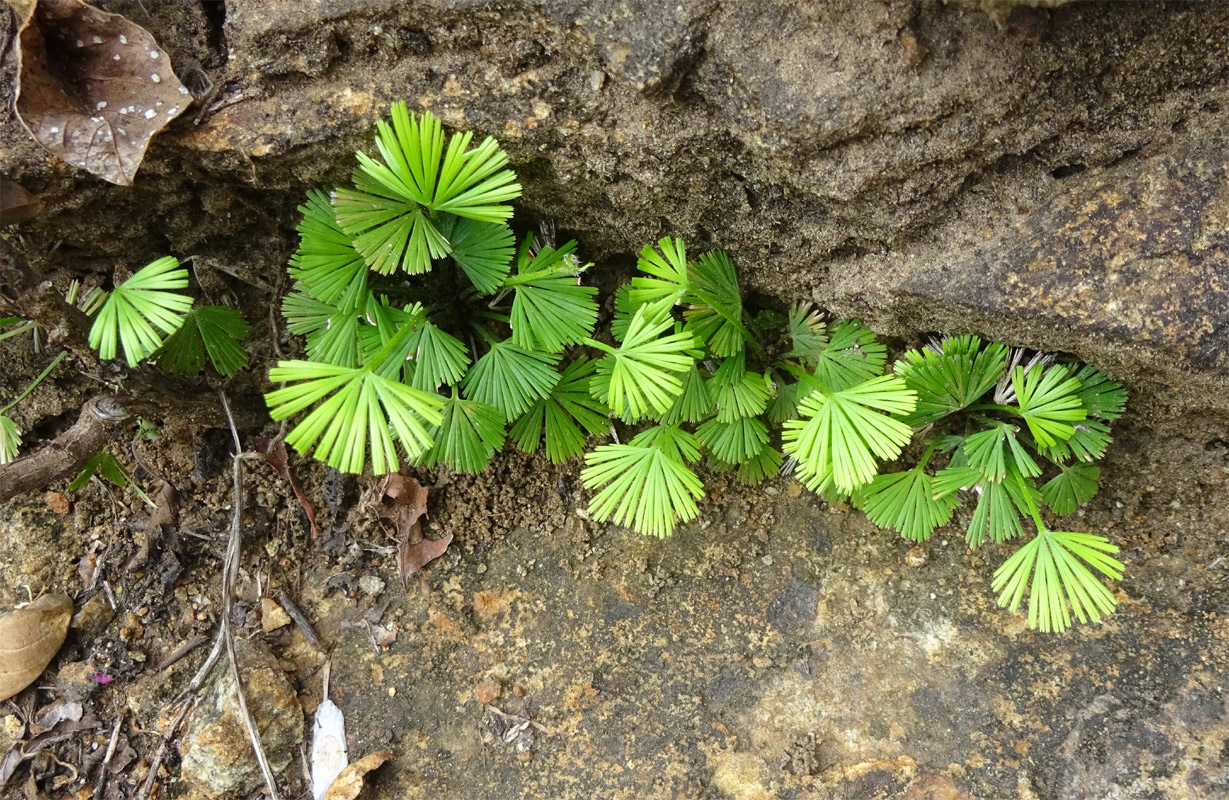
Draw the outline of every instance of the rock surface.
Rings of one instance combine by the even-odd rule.
[[[245,795],[264,784],[236,698],[234,681],[224,658],[215,669],[215,674],[190,717],[184,736],[178,743],[182,759],[182,779],[204,797],[215,798]],[[238,640],[236,644],[236,653],[248,708],[252,713],[271,767],[277,772],[285,769],[297,754],[304,735],[303,716],[295,690],[267,647],[254,640]]]

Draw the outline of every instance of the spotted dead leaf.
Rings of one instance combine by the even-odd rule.
[[[391,753],[384,751],[378,751],[370,754],[348,765],[337,777],[329,787],[324,800],[355,800],[363,788],[366,775],[384,763],[391,757]]]
[[[192,98],[174,74],[168,56],[149,32],[120,15],[102,12],[79,0],[40,0],[26,5],[19,37],[19,71],[16,107],[20,120],[40,144],[64,160],[115,184],[130,185],[153,136],[185,110]]]
[[[23,690],[38,678],[64,642],[72,612],[72,601],[66,594],[48,594],[0,618],[0,703]]]

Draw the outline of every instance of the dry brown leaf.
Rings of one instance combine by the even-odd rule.
[[[19,184],[0,175],[0,224],[6,225],[19,223],[30,219],[38,215],[44,207],[43,201]]]
[[[424,566],[443,554],[453,539],[453,535],[450,531],[442,538],[437,540],[419,539],[415,544],[408,544],[404,539],[399,546],[397,562],[401,578],[404,584]]]
[[[348,765],[330,785],[325,796],[325,800],[355,800],[363,788],[366,775],[383,764],[391,757],[391,753],[384,751],[379,751],[370,754]]]
[[[44,595],[31,603],[14,610],[0,619],[0,703],[23,690],[38,678],[64,642],[72,612],[72,601],[66,594],[59,593]]]
[[[130,185],[152,137],[185,110],[193,98],[174,74],[169,58],[149,32],[120,15],[102,12],[79,0],[38,0],[26,15],[19,36],[19,70],[16,107],[19,117],[36,141],[57,156],[114,184]]]
[[[311,540],[313,543],[317,540],[319,532],[316,520],[315,506],[305,495],[289,470],[287,453],[284,443],[279,442],[277,446],[269,451],[267,438],[259,437],[254,440],[256,451],[261,454],[261,459],[267,464],[285,481],[289,484],[309,520]]]

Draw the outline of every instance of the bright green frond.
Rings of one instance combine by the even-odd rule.
[[[291,256],[289,273],[309,296],[323,303],[336,303],[348,289],[366,273],[367,266],[363,258],[353,247],[351,237],[345,233],[337,223],[328,195],[320,190],[310,190],[306,204],[299,207],[303,217],[297,229],[300,235],[299,249]]]
[[[1073,426],[1073,434],[1066,440],[1056,440],[1050,447],[1040,447],[1038,452],[1056,462],[1065,462],[1073,457],[1086,462],[1102,457],[1111,441],[1108,424],[1094,419],[1086,419]]]
[[[570,241],[558,249],[544,247],[531,259],[527,256],[531,237],[527,237],[519,255],[517,273],[505,281],[505,286],[515,289],[511,313],[512,341],[522,347],[556,353],[562,352],[566,345],[581,343],[592,335],[597,317],[596,288],[580,285],[579,275],[586,265],[581,265],[574,254],[576,242]]]
[[[506,223],[478,221],[443,213],[440,222],[441,232],[451,245],[451,257],[460,266],[479,293],[483,295],[495,294],[509,274],[515,250],[515,236]]]
[[[757,416],[765,411],[769,397],[769,386],[765,376],[745,369],[745,355],[740,353],[732,357],[725,359],[720,365],[709,382],[710,392],[717,406],[717,419],[722,422],[731,422],[743,417]]]
[[[976,507],[966,532],[966,540],[970,548],[976,549],[988,537],[995,541],[1002,541],[1024,535],[1022,520],[1029,512],[1029,504],[1017,480],[1005,480],[999,483],[983,480],[976,486],[979,493]],[[1035,504],[1041,497],[1029,480],[1026,484]]]
[[[546,451],[551,463],[560,463],[584,451],[586,434],[598,434],[607,431],[609,408],[589,394],[589,382],[596,369],[596,360],[582,359],[565,368],[559,381],[547,397],[536,401],[515,423],[510,432],[516,446],[527,452],[534,452],[542,441],[544,431]]]
[[[1014,610],[1018,609],[1027,587],[1029,592],[1028,626],[1043,632],[1062,632],[1071,626],[1071,610],[1080,622],[1096,621],[1115,610],[1115,595],[1098,579],[1097,572],[1114,579],[1122,578],[1123,564],[1111,556],[1119,550],[1103,537],[1087,533],[1048,531],[1042,527],[1034,539],[1022,547],[995,571],[991,589],[999,593],[998,605]]]
[[[585,343],[608,353],[599,362],[590,388],[594,396],[606,403],[615,415],[629,417],[634,420],[648,416],[665,414],[683,390],[680,376],[691,368],[697,356],[694,337],[686,333],[663,334],[675,324],[668,313],[668,305],[659,303],[640,307],[634,316],[624,341],[617,349],[591,339]]]
[[[1041,490],[1043,500],[1057,515],[1072,514],[1077,508],[1090,500],[1097,493],[1100,468],[1088,464],[1077,463],[1070,466],[1061,467],[1060,473],[1045,484]]]
[[[944,338],[938,349],[930,347],[909,351],[895,365],[894,369],[919,396],[917,409],[906,421],[915,427],[920,427],[973,404],[995,385],[1003,371],[1008,349],[1004,344],[992,343],[983,348],[981,340],[976,335]]]
[[[838,323],[830,332],[830,339],[816,361],[813,373],[815,378],[830,392],[840,391],[863,382],[880,374],[886,361],[886,347],[878,342],[870,329],[856,321],[847,320]]]
[[[188,274],[173,257],[164,257],[147,265],[109,293],[97,313],[89,335],[89,344],[105,359],[115,358],[117,350],[117,337],[129,367],[133,367],[157,350],[162,342],[162,334],[171,334],[180,327],[193,302],[192,298],[169,290],[187,288]]]
[[[497,408],[510,420],[515,419],[540,398],[546,397],[561,377],[554,369],[560,359],[559,355],[523,349],[509,340],[493,343],[488,352],[477,360],[461,382],[461,387],[467,398],[489,404]]]
[[[445,401],[442,413],[442,422],[430,431],[435,444],[423,454],[421,461],[426,467],[432,467],[441,462],[457,472],[479,473],[486,468],[494,454],[502,449],[505,438],[503,414],[497,408],[480,402],[461,399],[455,396]]]
[[[903,537],[919,542],[929,539],[933,530],[951,519],[959,500],[950,494],[936,496],[932,475],[925,473],[925,461],[910,470],[877,476],[868,484],[859,488],[854,495],[856,502],[876,525],[897,530]]]
[[[6,416],[0,414],[0,465],[8,464],[15,459],[21,445],[22,439],[14,421]]]
[[[783,432],[784,450],[798,461],[798,477],[815,492],[825,489],[830,485],[843,492],[849,492],[873,479],[877,468],[875,459],[895,459],[911,438],[911,428],[885,414],[902,415],[912,412],[917,396],[898,376],[882,376],[832,394],[816,391],[800,403],[802,419],[786,421]]]
[[[686,249],[683,240],[666,237],[658,242],[660,253],[647,244],[642,250],[636,267],[649,277],[639,276],[632,279],[629,301],[637,305],[656,302],[668,298],[672,305],[678,302],[689,289]]]
[[[717,419],[711,420],[699,426],[695,435],[710,451],[719,460],[734,464],[739,464],[756,456],[767,443],[769,438],[767,427],[764,422],[755,417],[743,417],[730,422],[723,422]]]
[[[1051,447],[1056,441],[1069,439],[1075,431],[1072,423],[1083,421],[1086,415],[1079,393],[1081,385],[1078,379],[1071,377],[1067,366],[1055,365],[1044,370],[1040,365],[1031,367],[1026,373],[1023,367],[1016,367],[1012,374],[1012,384],[1017,398],[1018,412],[1025,420],[1034,439],[1040,447]]]
[[[714,356],[723,358],[743,353],[745,342],[756,343],[742,321],[743,312],[742,301],[733,260],[723,251],[714,251],[703,255],[689,266],[689,288],[683,300],[690,306],[684,313],[688,330],[702,342]]]
[[[664,537],[673,533],[677,518],[687,521],[697,517],[698,509],[695,501],[703,496],[703,484],[687,465],[685,455],[698,454],[693,437],[675,428],[662,434],[659,427],[638,435],[630,444],[604,445],[585,455],[586,466],[581,474],[583,484],[592,491],[602,487],[589,503],[589,513],[598,521],[612,520],[643,534]]]
[[[411,460],[418,458],[433,444],[427,427],[440,424],[443,399],[373,372],[379,361],[379,357],[360,369],[306,361],[282,361],[270,373],[271,383],[286,382],[288,386],[265,394],[273,420],[282,419],[314,406],[308,415],[287,434],[286,441],[300,453],[309,453],[340,471],[360,473],[369,462],[376,474],[396,471],[400,464],[394,443],[398,440]],[[395,347],[396,339],[387,348]]]
[[[228,378],[243,368],[248,363],[248,355],[240,343],[248,336],[249,326],[238,311],[222,306],[198,306],[188,313],[182,326],[167,339],[155,355],[156,363],[171,373],[185,375],[196,375],[203,369],[205,356],[207,353],[215,371]]]

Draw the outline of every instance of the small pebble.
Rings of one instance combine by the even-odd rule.
[[[288,625],[291,621],[290,617],[280,605],[275,600],[266,597],[261,599],[262,629],[266,634]]]
[[[381,594],[384,590],[386,586],[385,582],[377,576],[371,575],[365,575],[359,579],[359,584],[360,588],[364,593],[374,596]]]
[[[908,551],[905,556],[905,561],[908,566],[913,567],[920,567],[925,565],[928,560],[928,553],[920,546],[915,546]]]
[[[495,702],[500,696],[502,692],[502,686],[498,681],[491,677],[487,677],[480,682],[475,688],[475,697],[480,704],[486,705]]]

